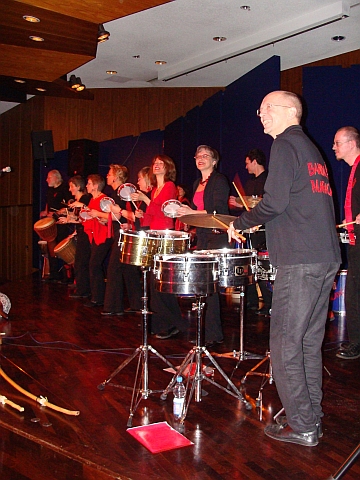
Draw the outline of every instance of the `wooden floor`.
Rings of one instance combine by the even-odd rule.
[[[0,291],[8,295],[12,303],[9,322],[0,321],[0,330],[3,334],[0,355],[2,369],[8,376],[34,395],[47,397],[49,402],[68,409],[81,411],[79,416],[66,415],[41,406],[13,388],[7,381],[0,377],[0,393],[26,409],[21,413],[6,405],[0,405],[1,460],[0,475],[1,480],[44,479],[147,479],[326,479],[333,474],[357,446],[360,438],[359,402],[360,396],[360,360],[342,361],[335,356],[337,345],[346,338],[344,317],[336,317],[328,322],[324,350],[324,435],[317,447],[311,448],[273,441],[263,434],[264,427],[281,408],[274,383],[263,385],[263,409],[258,408],[256,400],[264,379],[250,375],[243,386],[240,380],[258,361],[248,359],[238,363],[235,359],[215,355],[239,350],[239,311],[236,298],[230,295],[222,295],[225,342],[211,351],[216,359],[254,408],[247,410],[242,402],[204,380],[202,387],[208,394],[203,393],[201,402],[191,402],[185,424],[184,434],[194,445],[153,455],[126,431],[132,391],[109,385],[102,392],[97,388],[141,343],[141,315],[105,318],[100,315],[100,308],[86,309],[79,300],[69,299],[67,286],[43,283],[37,273],[20,281],[0,285]],[[169,340],[159,340],[149,335],[149,343],[175,365],[179,365],[191,347],[189,340],[195,337],[196,312],[191,311],[191,299],[180,298],[182,313],[189,323],[189,331]],[[166,421],[172,426],[172,394],[165,400],[160,400],[160,393],[154,393],[141,400],[133,419],[133,426],[137,426]],[[264,355],[268,347],[269,318],[256,316],[250,312],[245,315],[245,351]],[[162,361],[151,353],[149,364],[149,386],[151,390],[162,391],[172,378]],[[133,386],[137,362],[132,360],[112,381],[119,386]],[[345,474],[344,479],[360,479],[360,465],[359,461]],[[215,380],[225,385],[219,373],[215,371]]]

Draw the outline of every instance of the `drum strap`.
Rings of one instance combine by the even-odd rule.
[[[352,204],[352,191],[354,184],[354,178],[356,170],[360,162],[360,154],[356,159],[351,169],[350,175],[347,188],[344,208],[345,212],[345,219],[348,223],[353,221]],[[354,227],[353,224],[348,225],[349,241],[350,245],[355,245]]]

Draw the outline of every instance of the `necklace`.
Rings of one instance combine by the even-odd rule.
[[[202,186],[205,185],[207,183],[211,174],[204,180],[199,182],[201,186],[202,184]]]

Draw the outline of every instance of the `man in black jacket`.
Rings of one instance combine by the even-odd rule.
[[[228,232],[230,238],[236,228],[241,230],[261,224],[265,224],[270,263],[278,268],[274,286],[270,332],[270,347],[273,370],[278,393],[287,417],[277,417],[277,425],[270,425],[265,428],[265,434],[276,440],[314,447],[322,435],[321,420],[323,414],[321,406],[322,394],[322,360],[321,351],[327,315],[329,297],[335,275],[340,265],[340,250],[336,232],[332,193],[325,164],[317,148],[304,133],[300,124],[302,113],[302,105],[298,96],[290,92],[276,91],[265,96],[258,113],[265,132],[274,138],[270,154],[269,169],[263,200],[252,210],[243,214],[230,225]]]

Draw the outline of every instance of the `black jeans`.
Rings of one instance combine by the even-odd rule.
[[[322,358],[321,349],[324,336],[330,293],[336,273],[339,267],[337,263],[320,263],[318,264],[286,265],[278,267],[274,288],[270,329],[270,346],[271,358],[275,382],[279,396],[286,413],[289,425],[295,432],[303,433],[315,430],[315,425],[323,415],[321,406],[322,396]]]
[[[353,343],[360,343],[360,244],[355,246],[349,245],[348,248],[348,268],[345,291],[346,324],[348,333],[349,341]]]

